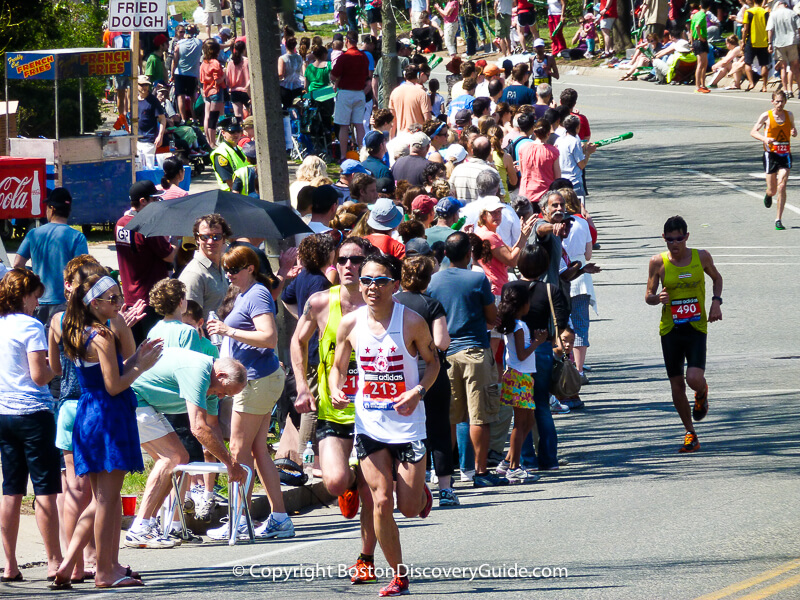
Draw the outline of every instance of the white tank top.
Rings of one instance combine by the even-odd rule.
[[[417,359],[409,354],[403,336],[404,313],[406,308],[395,302],[388,329],[381,337],[377,337],[368,329],[368,307],[362,307],[356,310],[356,355],[359,377],[356,399],[355,432],[381,442],[395,444],[426,439],[424,402],[420,402],[410,416],[401,416],[394,408],[394,401],[400,394],[417,386],[419,382]]]

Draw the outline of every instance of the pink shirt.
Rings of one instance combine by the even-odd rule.
[[[238,66],[233,63],[233,60],[229,60],[225,68],[227,83],[231,91],[237,91],[248,92],[250,84],[250,78],[248,64],[248,59],[242,56],[242,60]]]
[[[447,12],[455,8],[455,10],[448,16],[443,16],[444,23],[455,23],[458,19],[458,13],[459,5],[457,0],[450,0],[446,5],[444,11]]]
[[[181,198],[188,195],[188,192],[184,190],[177,185],[172,184],[168,189],[164,191],[163,195],[161,196],[162,200],[169,200]],[[162,186],[158,186],[159,188]]]
[[[555,179],[554,167],[559,161],[559,152],[554,145],[533,142],[522,145],[519,151],[519,159],[521,178],[519,193],[527,197],[533,202],[537,201],[544,194]]]
[[[490,261],[479,261],[479,262],[491,284],[492,293],[496,296],[500,296],[503,285],[509,282],[508,272],[506,265],[493,256]],[[492,232],[482,226],[475,227],[474,233],[483,240],[488,241],[492,249],[505,246],[505,244],[497,233]]]

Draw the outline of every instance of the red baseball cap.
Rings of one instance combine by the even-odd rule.
[[[418,211],[423,214],[429,214],[433,211],[437,203],[436,199],[427,195],[418,195],[413,201],[411,207],[413,211]]]

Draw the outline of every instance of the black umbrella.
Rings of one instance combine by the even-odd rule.
[[[235,237],[251,237],[271,239],[281,239],[296,234],[313,232],[302,219],[288,206],[261,200],[235,193],[218,190],[213,190],[190,195],[177,199],[150,203],[137,213],[125,228],[139,233],[145,236],[192,236],[194,223],[198,217],[213,213],[219,213],[230,226]]]

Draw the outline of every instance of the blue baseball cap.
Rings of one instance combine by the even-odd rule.
[[[361,163],[355,160],[351,159],[344,160],[341,165],[341,170],[342,174],[346,175],[350,175],[358,173],[368,173],[368,172]]]
[[[382,132],[373,130],[366,134],[364,138],[364,146],[369,149],[376,150],[380,147],[380,145],[386,140]]]
[[[437,204],[434,209],[437,215],[444,217],[448,217],[458,213],[459,210],[465,206],[465,202],[460,201],[454,197],[443,197]]]

